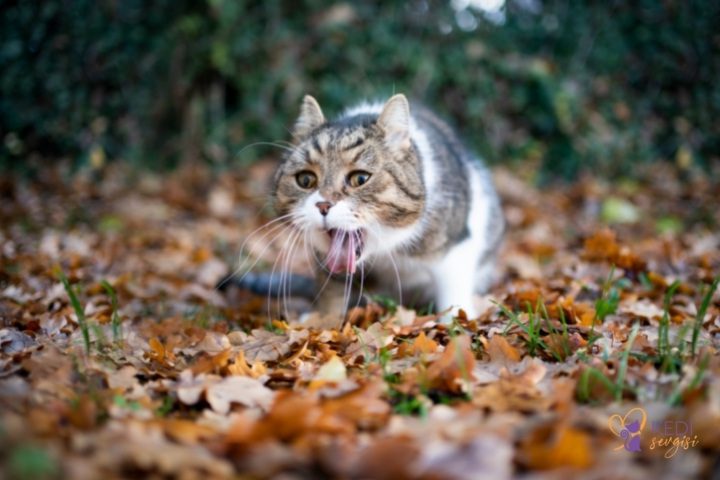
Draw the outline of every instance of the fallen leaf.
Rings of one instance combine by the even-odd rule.
[[[487,352],[492,362],[511,363],[515,363],[519,361],[521,357],[519,351],[508,343],[505,337],[501,335],[495,334],[489,340],[485,340],[485,338],[481,338]]]
[[[12,355],[21,352],[31,347],[35,344],[35,340],[27,334],[18,331],[14,329],[0,329],[0,348],[5,355]]]
[[[421,457],[418,461],[418,469],[430,478],[449,478],[461,480],[485,480],[511,478],[513,471],[513,447],[509,441],[498,436],[490,434],[482,434],[459,444],[450,441],[436,440],[422,443]]]
[[[555,469],[565,467],[571,467],[579,469],[586,469],[593,465],[594,459],[592,442],[588,433],[562,423],[558,425],[551,425],[537,429],[531,433],[529,437],[522,442],[522,456],[523,462],[528,468],[543,470]]]
[[[219,377],[202,374],[197,377],[193,377],[193,372],[190,370],[186,370],[181,372],[179,381],[177,387],[177,391],[178,399],[183,403],[187,405],[193,405],[198,403],[209,382],[219,381]]]
[[[478,386],[474,389],[472,401],[474,406],[496,412],[516,411],[521,412],[538,412],[545,411],[550,407],[551,401],[538,389],[537,385],[546,374],[547,368],[538,360],[534,360],[528,363],[525,369],[520,374],[512,374],[504,368],[501,370],[499,379],[491,383]]]
[[[347,371],[344,363],[339,357],[333,356],[330,360],[321,366],[313,379],[311,387],[320,385],[326,382],[340,382],[347,379]]]
[[[157,422],[165,432],[172,438],[183,444],[191,445],[218,435],[218,432],[214,429],[205,425],[200,424],[196,421],[177,419],[162,419]]]
[[[259,381],[253,378],[240,376],[231,376],[223,379],[206,387],[205,395],[208,402],[215,411],[224,415],[230,411],[231,404],[236,403],[249,407],[258,407],[267,411],[274,398],[274,392],[266,387]]]
[[[417,336],[413,342],[412,352],[416,355],[421,354],[428,354],[435,353],[438,348],[438,344],[433,340],[428,338],[423,331]]]
[[[221,333],[208,331],[200,342],[189,353],[194,355],[198,352],[205,352],[212,355],[216,355],[231,348],[231,344],[227,336]]]
[[[406,479],[415,477],[412,466],[419,456],[419,447],[405,438],[381,438],[362,449],[355,461],[348,469],[353,478],[394,479]]]
[[[256,329],[251,332],[251,336],[243,343],[240,346],[243,350],[247,359],[251,361],[275,361],[280,359],[287,355],[294,344],[305,340],[309,334],[304,329],[295,335],[291,342],[289,334],[277,334],[266,330]]]
[[[471,341],[469,336],[465,335],[461,335],[451,339],[441,357],[430,364],[426,372],[426,380],[430,388],[444,390],[456,393],[467,392],[470,388],[470,383],[474,378],[472,373],[475,362],[474,354],[471,348]]]

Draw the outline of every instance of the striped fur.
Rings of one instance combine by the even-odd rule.
[[[365,240],[358,262],[364,275],[375,278],[379,290],[408,298],[409,291],[422,294],[440,309],[460,307],[473,314],[472,293],[487,288],[504,226],[500,205],[488,173],[479,160],[467,151],[451,128],[427,109],[413,104],[412,111],[404,95],[396,95],[383,104],[362,104],[347,111],[337,119],[327,120],[315,99],[306,96],[294,129],[296,144],[277,169],[273,197],[278,214],[292,214],[294,224],[306,232],[307,238],[321,256],[330,248],[326,229],[338,229],[363,232]],[[298,183],[299,172],[311,172],[318,181],[312,189],[302,188]],[[371,175],[364,185],[352,187],[347,176],[356,171],[366,172]],[[318,212],[317,202],[328,202],[331,207],[325,217]],[[331,290],[326,297],[336,294]]]

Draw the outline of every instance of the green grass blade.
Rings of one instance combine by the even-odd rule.
[[[622,399],[622,394],[624,390],[624,385],[628,367],[628,362],[631,349],[639,330],[639,324],[635,323],[628,338],[626,346],[621,357],[615,385],[616,386],[615,393],[615,399],[619,401]]]
[[[83,338],[86,352],[88,355],[90,352],[90,335],[87,321],[84,314],[84,310],[78,298],[76,293],[63,272],[60,272],[59,276],[67,293],[73,308],[76,314]]]
[[[698,309],[693,328],[691,342],[691,356],[695,358],[697,349],[697,344],[703,321],[713,295],[720,282],[720,276],[715,278],[703,297],[700,308]]]
[[[606,317],[616,312],[619,302],[619,293],[613,280],[615,270],[615,266],[613,265],[607,278],[603,283],[600,297],[595,301],[595,317],[591,328],[594,329],[596,323],[603,323]]]
[[[110,298],[112,311],[111,316],[111,321],[113,338],[113,342],[117,343],[122,341],[122,331],[120,323],[120,318],[118,312],[118,301],[116,292],[110,283],[102,279],[101,284]]]
[[[617,397],[616,386],[608,377],[599,370],[593,367],[587,367],[582,373],[578,383],[578,395],[581,401],[588,403],[590,400],[589,381],[591,376],[602,383],[607,390],[613,393],[614,396]]]
[[[657,350],[661,360],[661,365],[663,370],[667,372],[670,365],[671,346],[669,340],[670,306],[673,295],[681,283],[677,280],[668,287],[664,297],[664,302],[663,315],[660,321],[658,331],[658,346]]]
[[[685,390],[692,390],[698,387],[709,365],[710,359],[710,355],[705,355],[700,362],[698,369],[693,378]],[[679,406],[683,391],[685,391],[678,384],[668,399],[668,404],[672,406]]]

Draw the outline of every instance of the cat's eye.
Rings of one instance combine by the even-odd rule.
[[[347,178],[347,184],[352,187],[359,187],[363,185],[370,179],[371,175],[369,172],[359,170],[350,173]]]
[[[312,188],[316,185],[317,181],[317,176],[313,172],[307,171],[300,171],[296,176],[296,181],[299,186],[304,189],[308,189]]]

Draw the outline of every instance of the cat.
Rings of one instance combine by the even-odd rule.
[[[314,251],[317,265],[320,311],[339,313],[347,310],[353,277],[360,277],[361,289],[374,279],[378,292],[400,298],[432,302],[436,310],[456,315],[461,308],[472,318],[477,314],[473,301],[474,292],[484,292],[489,287],[505,225],[500,203],[488,171],[479,160],[465,148],[452,128],[423,106],[411,105],[403,94],[396,94],[384,103],[364,103],[349,109],[336,119],[328,120],[313,96],[305,96],[292,131],[295,142],[278,167],[273,180],[272,202],[277,213],[286,218]]]

